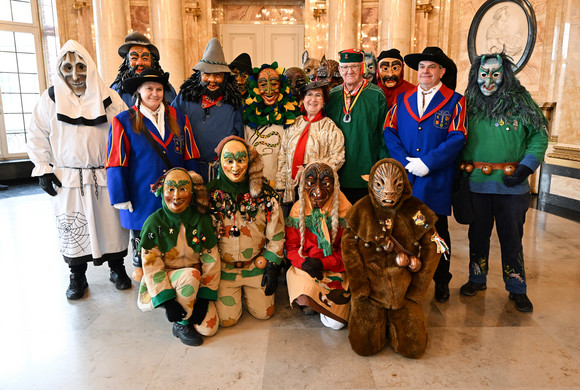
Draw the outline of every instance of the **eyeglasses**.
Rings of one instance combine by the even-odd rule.
[[[348,70],[355,71],[359,70],[361,67],[361,65],[359,64],[357,65],[341,65],[339,66],[341,70],[348,71]]]

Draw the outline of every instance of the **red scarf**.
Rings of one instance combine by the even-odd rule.
[[[297,143],[293,158],[292,167],[292,179],[295,179],[298,169],[298,168],[304,164],[304,158],[309,132],[310,124],[318,121],[324,118],[324,115],[321,109],[310,122],[305,114],[303,118],[308,122],[299,139]]]
[[[223,99],[223,96],[218,97],[216,100],[211,100],[210,98],[205,95],[203,95],[202,98],[202,102],[201,107],[204,108],[208,108],[214,105],[215,105]]]

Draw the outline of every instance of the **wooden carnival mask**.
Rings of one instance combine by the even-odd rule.
[[[272,68],[264,68],[258,75],[258,86],[259,92],[265,104],[269,106],[273,106],[277,103],[280,93],[281,79],[279,74]]]
[[[383,207],[394,207],[401,198],[404,188],[404,181],[403,174],[399,168],[394,163],[384,163],[377,167],[371,180],[371,194],[375,199],[377,203]]]
[[[193,196],[193,186],[191,178],[187,172],[181,169],[170,170],[164,180],[163,187],[163,198],[168,209],[172,212],[178,214],[183,212],[188,208]]]
[[[235,140],[231,140],[224,145],[220,159],[221,168],[228,179],[233,182],[238,183],[244,180],[248,171],[249,161],[249,154],[247,148],[242,142]]]
[[[334,174],[331,167],[324,163],[312,163],[305,172],[304,191],[311,203],[313,208],[322,208],[331,199],[334,192]]]
[[[64,80],[68,87],[72,90],[75,95],[80,96],[84,94],[86,90],[87,64],[83,58],[75,52],[67,52],[62,59],[59,68],[59,73]]]

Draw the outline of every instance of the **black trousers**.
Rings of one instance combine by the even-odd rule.
[[[445,242],[449,248],[449,253],[441,255],[438,266],[433,277],[434,283],[443,284],[448,284],[452,277],[452,275],[449,271],[450,267],[451,247],[451,243],[449,230],[448,225],[448,216],[442,215],[437,214],[438,219],[436,223],[435,222],[435,227],[439,235]]]
[[[475,212],[475,220],[469,225],[469,249],[470,253],[469,280],[476,283],[486,283],[486,279],[489,269],[489,259],[490,237],[495,223],[501,250],[502,272],[506,290],[512,293],[525,294],[527,289],[525,274],[522,240],[526,213],[529,207],[530,197],[529,193],[518,195],[507,195],[471,193]]]

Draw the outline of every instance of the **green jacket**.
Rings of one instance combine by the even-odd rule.
[[[344,122],[344,107],[343,86],[339,85],[331,90],[329,101],[325,108],[328,117],[333,120],[343,133],[345,140],[345,163],[338,172],[341,186],[349,188],[367,188],[367,182],[362,179],[360,175],[368,175],[373,165],[379,160],[388,156],[388,152],[384,144],[383,131],[385,119],[388,111],[388,107],[382,90],[376,85],[369,83],[360,92],[360,96],[351,110],[351,119],[349,123]]]
[[[462,161],[487,162],[493,163],[516,162],[525,165],[534,171],[537,169],[543,159],[548,143],[548,137],[542,129],[534,129],[523,125],[516,120],[498,121],[485,118],[477,120],[469,119],[467,141],[462,153]],[[504,173],[500,170],[493,170],[492,175],[484,175],[480,169],[474,169],[470,176],[470,191],[477,193],[510,194],[521,194],[529,192],[530,188],[528,180],[513,187],[508,187],[503,184]]]

